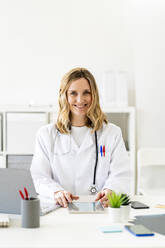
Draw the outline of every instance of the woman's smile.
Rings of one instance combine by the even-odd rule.
[[[92,101],[91,89],[89,84],[87,80],[85,78],[81,78],[72,82],[67,92],[67,97],[71,113],[71,115],[72,123],[76,124],[76,122],[83,122],[84,125],[86,120],[86,115],[88,110],[91,105]]]

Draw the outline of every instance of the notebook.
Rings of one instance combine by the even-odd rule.
[[[135,224],[141,224],[148,228],[149,229],[154,232],[156,232],[160,234],[165,235],[165,214],[155,214],[157,215],[153,214],[155,215],[147,215],[139,216],[135,216],[135,220],[132,222]]]
[[[8,215],[4,214],[0,214],[0,227],[8,227],[10,223],[10,220]]]

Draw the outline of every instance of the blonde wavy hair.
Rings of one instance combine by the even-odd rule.
[[[99,102],[99,97],[98,90],[94,76],[90,73],[87,69],[78,67],[71,70],[64,75],[61,81],[60,89],[59,94],[59,111],[56,126],[59,131],[64,134],[68,134],[70,132],[71,128],[71,114],[67,98],[67,93],[68,89],[73,81],[75,81],[81,78],[85,78],[88,82],[91,88],[92,102],[87,112],[87,119],[86,126],[92,128],[92,132],[94,132],[102,128],[104,122],[108,124],[107,118],[103,112],[102,111]]]

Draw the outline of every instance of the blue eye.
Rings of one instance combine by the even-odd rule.
[[[76,91],[75,93],[74,91],[69,94],[71,95],[76,95]]]

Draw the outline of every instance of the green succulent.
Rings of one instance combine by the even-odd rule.
[[[123,194],[118,194],[114,192],[112,192],[112,193],[107,195],[108,200],[109,202],[109,206],[113,208],[120,208],[120,207],[122,204],[125,197],[123,196],[121,195]]]
[[[130,196],[126,194],[121,194],[123,201],[122,200],[122,205],[124,205],[125,206],[130,204],[131,203]]]

